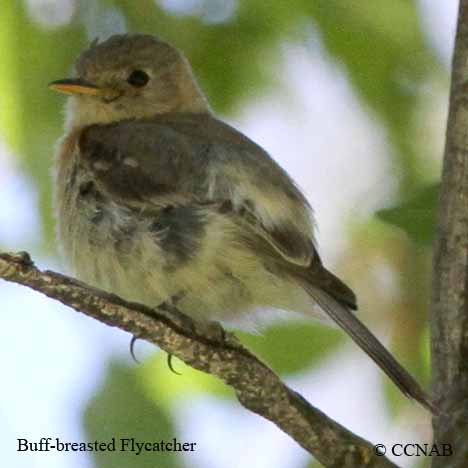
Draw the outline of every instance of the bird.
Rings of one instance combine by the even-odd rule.
[[[149,34],[118,34],[100,42],[96,40],[77,58],[73,77],[49,82],[50,89],[68,94],[64,133],[58,143],[54,160],[54,200],[57,238],[61,253],[68,268],[78,279],[129,300],[153,307],[172,301],[180,311],[198,321],[238,322],[275,310],[298,313],[306,317],[336,323],[379,366],[403,393],[433,412],[434,404],[417,382],[356,316],[357,300],[352,290],[322,264],[314,236],[315,223],[311,206],[297,185],[267,152],[246,136],[215,116],[195,77],[189,62],[180,50],[161,39]]]

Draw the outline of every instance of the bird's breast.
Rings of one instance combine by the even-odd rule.
[[[117,294],[127,299],[155,305],[173,292],[166,286],[165,257],[161,248],[165,227],[158,223],[159,216],[149,218],[140,216],[135,211],[116,202],[101,190],[90,172],[81,163],[76,148],[70,153],[59,152],[56,162],[55,206],[57,222],[57,237],[62,256],[70,272],[83,281],[94,286]],[[70,141],[64,141],[65,149],[71,151]]]

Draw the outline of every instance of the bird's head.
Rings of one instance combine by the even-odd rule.
[[[58,80],[49,84],[50,88],[70,95],[67,110],[67,120],[66,124],[69,129],[93,124],[103,124],[128,119],[140,119],[149,118],[157,114],[172,112],[209,112],[209,107],[193,76],[190,65],[183,55],[174,47],[150,35],[137,34],[133,35],[116,35],[101,43],[94,43],[80,55],[76,63],[76,77]]]

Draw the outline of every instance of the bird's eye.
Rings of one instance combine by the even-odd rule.
[[[131,73],[127,79],[127,82],[131,85],[135,87],[141,87],[145,86],[148,82],[149,81],[149,77],[147,73],[142,70],[136,70]]]

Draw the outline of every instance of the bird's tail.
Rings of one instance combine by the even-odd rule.
[[[416,400],[433,413],[437,410],[428,396],[412,376],[402,367],[392,355],[378,340],[365,325],[360,322],[353,312],[337,298],[335,299],[330,293],[319,287],[315,287],[308,282],[303,286],[313,299],[330,318],[345,331],[360,348],[368,354],[371,358],[387,375],[403,393],[405,395]]]

